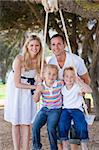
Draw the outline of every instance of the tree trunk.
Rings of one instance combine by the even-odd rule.
[[[96,33],[96,39],[94,44],[93,59],[91,60],[93,60],[91,68],[91,75],[92,83],[93,95],[95,107],[96,113],[96,119],[99,120],[99,21],[98,23]]]

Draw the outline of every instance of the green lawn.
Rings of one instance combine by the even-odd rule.
[[[4,84],[0,83],[0,100],[7,98],[6,97],[6,84]]]

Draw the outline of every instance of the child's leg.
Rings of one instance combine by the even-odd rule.
[[[58,150],[63,150],[63,144],[62,143],[58,143]]]
[[[54,110],[56,109],[49,110],[51,111],[48,110],[47,124],[48,136],[50,144],[50,149],[53,150],[57,150],[58,149],[57,144],[57,128],[56,130],[57,127],[61,112],[61,108],[59,109]]]
[[[58,125],[59,138],[62,140],[62,144],[60,145],[60,149],[58,150],[68,149],[67,143],[69,130],[71,125],[71,117],[68,109],[63,109],[62,111]]]
[[[21,125],[21,130],[22,144],[22,149],[25,150],[29,150],[30,149],[29,145],[30,135],[30,125]]]
[[[59,138],[62,140],[68,140],[68,135],[71,125],[71,116],[68,109],[63,109],[59,120],[58,126]]]
[[[31,149],[36,150],[37,150],[41,149],[42,145],[40,141],[40,129],[46,124],[47,118],[47,113],[46,115],[47,111],[46,113],[46,108],[42,108],[38,113],[36,116],[36,117],[33,123],[32,130],[32,138],[33,148]]]
[[[63,148],[62,150],[69,150],[69,146],[68,148],[69,144],[68,141],[63,140],[62,142]]]
[[[88,134],[88,126],[85,119],[84,115],[82,111],[78,109],[73,109],[72,112],[73,119],[74,123],[74,126],[76,130],[76,132],[78,136],[81,140],[82,141],[88,141],[88,137],[89,139]]]
[[[70,134],[69,133],[70,139],[69,141],[70,143],[71,150],[78,150],[80,143],[81,143],[79,137],[78,138],[75,130],[74,125],[71,125]]]
[[[12,136],[14,148],[14,150],[20,150],[20,125],[12,125]]]
[[[81,144],[76,144],[70,143],[70,146],[71,150],[78,150],[79,149],[79,145]],[[63,144],[62,143],[58,143],[58,150],[63,150]],[[76,139],[72,139],[75,141],[76,141]],[[74,143],[75,143],[75,142],[74,141]],[[83,148],[83,150],[84,150],[84,149]]]
[[[80,145],[74,144],[70,144],[71,146],[71,150],[78,150],[79,146]]]
[[[81,146],[82,150],[88,150],[88,146],[87,142],[81,142]]]
[[[79,149],[79,145],[78,144],[74,144],[70,143],[71,150],[78,150]],[[63,150],[63,144],[62,143],[58,143],[58,150]],[[76,139],[75,138],[75,140],[76,140]]]

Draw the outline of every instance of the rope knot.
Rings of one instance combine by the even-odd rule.
[[[43,5],[46,12],[53,12],[56,11],[54,12],[58,11],[58,0],[42,0],[42,5]]]

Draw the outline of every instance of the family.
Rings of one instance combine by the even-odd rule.
[[[51,37],[50,42],[50,46],[54,56],[49,60],[48,65],[46,62],[44,65],[43,77],[40,79],[40,74],[42,57],[42,46],[40,38],[35,35],[32,35],[27,38],[25,42],[22,50],[22,54],[17,55],[14,61],[12,66],[12,70],[9,75],[7,82],[7,99],[5,104],[4,119],[12,124],[12,135],[14,150],[21,150],[21,146],[23,150],[30,150],[30,130],[32,124],[32,150],[42,150],[42,144],[40,140],[40,130],[45,124],[47,125],[48,137],[50,145],[50,150],[68,150],[68,143],[72,144],[71,145],[71,150],[78,150],[78,145],[81,145],[82,150],[89,150],[87,145],[89,137],[88,136],[88,126],[85,119],[82,104],[83,94],[93,92],[89,86],[90,82],[90,78],[88,74],[87,69],[82,58],[74,54],[71,55],[66,49],[67,45],[65,40],[63,36],[59,34],[56,34]],[[78,76],[82,79],[84,87],[79,86],[78,81],[78,77],[76,76],[75,69],[72,65],[72,57],[73,57]],[[36,103],[40,101],[40,97],[42,97],[42,101],[43,105],[39,112],[37,113]]]

